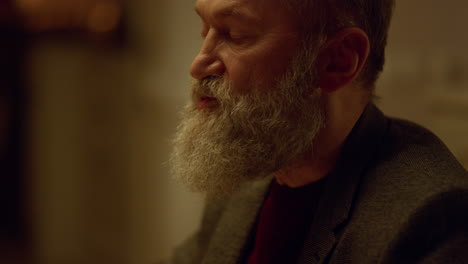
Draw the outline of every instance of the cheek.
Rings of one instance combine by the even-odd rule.
[[[289,66],[292,59],[295,53],[296,49],[294,43],[287,42],[283,43],[278,41],[276,45],[271,45],[268,49],[264,49],[263,56],[263,60],[265,67],[266,72],[265,73],[271,76],[279,76],[283,74]]]
[[[225,76],[228,80],[232,82],[232,88],[236,91],[241,93],[248,92],[252,88],[253,84],[253,80],[255,76],[258,76],[259,67],[257,67],[256,62],[244,56],[232,56],[225,59],[225,63],[226,71]]]
[[[223,61],[226,68],[225,77],[232,82],[234,90],[241,92],[246,92],[255,87],[259,87],[259,89],[268,89],[275,86],[275,82],[286,70],[290,63],[293,53],[293,45],[287,45],[286,43],[282,43],[278,42],[272,42],[258,43],[258,45],[250,49],[239,52],[230,51],[223,54]]]

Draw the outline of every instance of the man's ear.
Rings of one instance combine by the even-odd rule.
[[[367,34],[362,30],[358,28],[345,28],[338,32],[329,39],[318,58],[317,68],[319,76],[319,83],[321,88],[326,92],[332,92],[338,90],[352,82],[359,74],[364,66],[369,54],[370,46],[369,40]]]

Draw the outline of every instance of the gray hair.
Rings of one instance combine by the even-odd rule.
[[[297,24],[300,32],[302,32],[304,40],[308,41],[314,38],[314,43],[323,43],[332,35],[341,29],[348,27],[357,27],[362,29],[368,35],[371,47],[368,59],[358,79],[365,86],[373,90],[375,83],[383,69],[385,61],[385,51],[390,23],[395,3],[395,0],[281,0],[284,5],[298,18]]]

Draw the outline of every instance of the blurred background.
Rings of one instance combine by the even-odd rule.
[[[79,264],[136,264],[153,263],[170,255],[171,249],[196,229],[201,214],[202,198],[190,193],[169,178],[167,163],[171,137],[177,124],[177,113],[187,99],[190,80],[188,70],[191,60],[198,51],[200,24],[193,10],[194,0],[0,0],[0,263]],[[414,0],[398,1],[390,36],[386,69],[378,84],[379,106],[389,115],[413,120],[429,128],[443,139],[458,159],[468,168],[468,59],[467,2],[463,0]]]

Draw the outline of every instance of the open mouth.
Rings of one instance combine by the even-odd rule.
[[[209,109],[214,108],[218,106],[218,100],[216,99],[217,98],[204,96],[200,98],[199,99],[197,103],[197,108],[201,110],[202,109]]]

